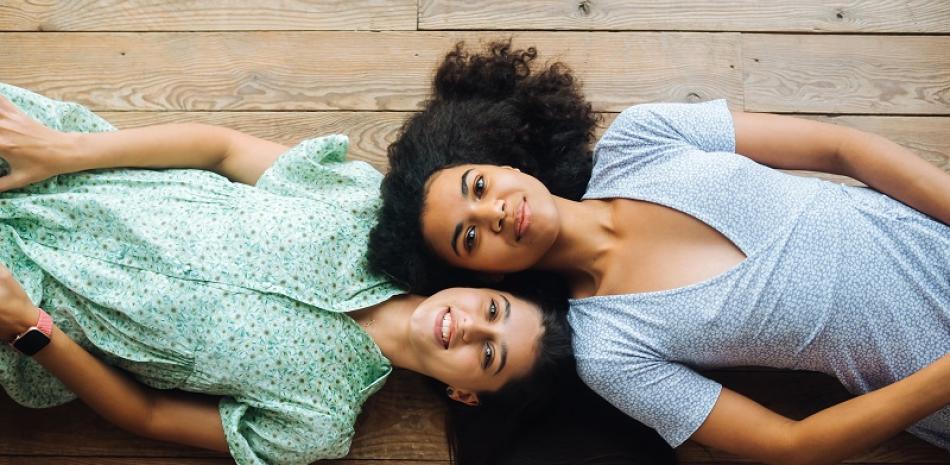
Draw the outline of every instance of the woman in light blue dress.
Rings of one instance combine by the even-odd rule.
[[[730,112],[724,102],[637,105],[621,113],[590,152],[595,117],[569,71],[559,64],[532,70],[535,49],[513,51],[508,43],[495,43],[483,54],[470,54],[460,47],[449,53],[434,79],[435,94],[423,112],[408,122],[390,151],[391,170],[383,181],[381,220],[370,236],[371,264],[415,289],[435,289],[469,277],[498,275],[530,269],[555,272],[572,294],[570,315],[579,373],[587,383],[611,403],[656,430],[674,447],[689,439],[768,463],[835,463],[879,443],[904,429],[940,447],[950,449],[950,229],[950,176],[893,143],[874,135],[832,125],[780,116]],[[819,371],[834,376],[857,397],[799,421],[787,419],[699,374],[696,370],[751,365]],[[784,174],[772,168],[816,170],[851,176],[881,191]],[[410,255],[402,242],[398,251],[383,244],[396,237],[420,237]]]
[[[239,464],[303,464],[347,455],[362,403],[381,387],[394,366],[413,370],[446,383],[449,398],[471,405],[502,399],[539,398],[532,381],[546,387],[571,353],[564,302],[536,291],[530,301],[508,291],[455,288],[426,297],[411,295],[365,268],[366,237],[375,220],[381,174],[365,163],[344,161],[348,141],[342,136],[319,137],[289,148],[223,128],[191,124],[158,126],[120,132],[80,105],[55,101],[16,87],[0,84],[0,154],[7,163],[5,176],[0,177],[0,344],[0,385],[15,402],[32,407],[51,407],[79,397],[103,417],[129,430],[153,438],[229,452]],[[43,337],[49,338],[47,346],[24,346],[25,341]],[[107,169],[116,166],[162,168],[205,168],[151,170]],[[43,327],[40,307],[52,317],[52,326]],[[23,335],[17,350],[5,343]]]

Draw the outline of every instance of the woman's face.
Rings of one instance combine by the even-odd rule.
[[[415,308],[410,320],[410,344],[421,365],[421,372],[445,383],[458,393],[495,392],[510,381],[526,375],[532,368],[537,357],[537,344],[543,332],[540,312],[536,305],[505,292],[487,289],[451,288],[439,292],[426,299]]]
[[[430,176],[422,216],[422,230],[426,242],[436,254],[452,266],[478,271],[506,273],[529,269],[541,259],[556,240],[559,230],[559,217],[554,197],[540,181],[513,168],[491,165],[474,165],[468,164],[440,170]]]

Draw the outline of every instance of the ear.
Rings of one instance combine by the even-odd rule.
[[[479,405],[478,395],[475,393],[470,391],[449,387],[445,389],[448,397],[453,400],[467,405],[473,407]]]

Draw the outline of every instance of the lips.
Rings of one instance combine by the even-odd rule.
[[[434,336],[436,344],[443,349],[448,349],[455,332],[455,322],[449,308],[437,313],[434,322]]]
[[[515,231],[516,235],[516,241],[520,241],[529,228],[531,221],[531,216],[532,216],[530,208],[526,199],[523,199],[516,213],[516,227]]]

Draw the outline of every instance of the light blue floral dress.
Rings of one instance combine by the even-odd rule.
[[[950,351],[950,228],[877,191],[780,173],[735,153],[735,131],[731,114],[723,100],[696,104],[652,104],[633,106],[619,115],[595,148],[595,164],[585,198],[626,198],[655,203],[688,214],[720,232],[748,257],[738,265],[711,279],[670,290],[572,299],[570,315],[579,374],[597,392],[626,413],[654,429],[674,448],[692,436],[706,419],[719,398],[722,386],[694,370],[733,366],[761,366],[822,372],[836,377],[851,393],[862,394],[901,380]],[[945,407],[912,426],[908,431],[936,445],[950,449],[950,407]]]
[[[236,184],[214,173],[195,170],[105,170],[58,176],[14,192],[0,193],[0,261],[10,269],[32,299],[51,314],[59,327],[93,354],[129,372],[145,385],[224,396],[219,407],[231,454],[239,464],[299,464],[347,455],[356,418],[364,401],[382,385],[391,368],[371,338],[344,312],[371,306],[403,291],[367,270],[364,255],[367,235],[375,220],[380,174],[366,163],[344,161],[348,140],[342,135],[306,140],[282,155],[254,186]],[[5,346],[0,347],[0,384],[13,400],[26,406],[45,407],[64,403],[76,397],[34,361]],[[54,101],[22,89],[0,83],[0,92],[42,123],[58,130],[92,132],[114,130],[109,123],[77,104]]]

